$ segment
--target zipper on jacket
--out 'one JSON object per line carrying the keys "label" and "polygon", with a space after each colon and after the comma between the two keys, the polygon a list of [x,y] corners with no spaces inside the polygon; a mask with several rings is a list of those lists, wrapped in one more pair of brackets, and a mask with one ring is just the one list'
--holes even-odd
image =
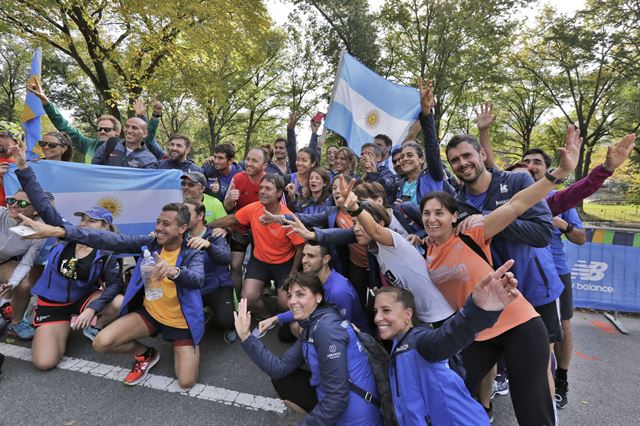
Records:
{"label": "zipper on jacket", "polygon": [[547,297],[551,296],[550,295],[550,289],[548,280],[540,262],[537,256],[534,256],[534,260],[545,285],[547,292]]}
{"label": "zipper on jacket", "polygon": [[400,395],[398,379],[398,374],[396,360],[396,351],[395,351],[402,343],[407,336],[411,333],[411,329],[399,340],[391,354],[391,356],[393,363],[393,367],[395,374],[395,382],[396,392],[399,397]]}

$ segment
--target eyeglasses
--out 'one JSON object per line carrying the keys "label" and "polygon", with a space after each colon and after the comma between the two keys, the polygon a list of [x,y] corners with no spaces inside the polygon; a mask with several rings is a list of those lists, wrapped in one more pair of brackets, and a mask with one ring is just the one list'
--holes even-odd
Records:
{"label": "eyeglasses", "polygon": [[98,127],[98,132],[104,132],[106,133],[111,132],[115,129],[112,127]]}
{"label": "eyeglasses", "polygon": [[201,186],[201,184],[199,183],[192,182],[188,182],[183,180],[181,183],[182,187],[186,187],[185,186],[189,188],[193,188],[199,185]]}
{"label": "eyeglasses", "polygon": [[41,148],[45,148],[46,147],[52,149],[57,147],[58,146],[65,146],[64,144],[60,143],[49,142],[43,141],[39,141],[38,144]]}
{"label": "eyeglasses", "polygon": [[16,205],[20,208],[25,208],[31,205],[32,204],[28,201],[24,200],[18,200],[12,197],[7,197],[6,200],[7,204],[11,206]]}

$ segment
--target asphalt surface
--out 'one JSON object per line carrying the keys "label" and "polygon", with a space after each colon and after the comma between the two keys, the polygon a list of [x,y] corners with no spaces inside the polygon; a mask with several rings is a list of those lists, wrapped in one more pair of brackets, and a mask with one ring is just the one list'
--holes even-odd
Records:
{"label": "asphalt surface", "polygon": [[[192,396],[142,386],[128,387],[118,381],[60,367],[47,372],[39,372],[27,361],[16,358],[17,346],[28,348],[28,344],[2,339],[6,345],[0,345],[0,353],[14,352],[7,356],[0,381],[0,424],[5,425],[169,425],[174,424],[241,425],[296,425],[302,417],[288,410],[279,412],[277,398],[269,380],[248,358],[238,344],[227,345],[218,330],[209,329],[201,347],[202,355],[199,383],[225,389],[228,394],[238,392],[259,396],[244,405],[239,397],[233,402],[217,402]],[[637,386],[640,381],[640,318],[622,317],[630,335],[619,334],[601,314],[576,312],[573,323],[576,343],[572,367],[569,373],[570,390],[568,407],[560,411],[561,425],[640,425],[640,400]],[[68,357],[96,362],[102,365],[130,368],[131,362],[127,355],[95,353],[86,339],[78,332],[70,338],[67,353]],[[161,360],[152,371],[153,375],[173,377],[172,346],[159,339],[148,339],[161,351]],[[508,395],[494,398],[495,426],[517,424]],[[279,342],[273,330],[264,339],[269,348],[280,354],[287,347]],[[268,407],[255,409],[264,398],[277,402]]]}

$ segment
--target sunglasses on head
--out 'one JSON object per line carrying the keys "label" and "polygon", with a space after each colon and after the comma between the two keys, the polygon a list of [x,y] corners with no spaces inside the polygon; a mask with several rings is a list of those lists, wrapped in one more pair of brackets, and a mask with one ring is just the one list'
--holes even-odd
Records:
{"label": "sunglasses on head", "polygon": [[65,146],[65,145],[61,143],[49,142],[43,141],[39,141],[38,144],[41,148],[45,148],[46,147],[52,149],[57,147],[58,146]]}
{"label": "sunglasses on head", "polygon": [[31,205],[32,204],[28,201],[24,200],[18,200],[12,197],[7,197],[6,200],[7,204],[11,206],[16,205],[20,208],[25,208]]}
{"label": "sunglasses on head", "polygon": [[98,127],[98,132],[104,132],[106,133],[111,132],[115,129],[112,127]]}

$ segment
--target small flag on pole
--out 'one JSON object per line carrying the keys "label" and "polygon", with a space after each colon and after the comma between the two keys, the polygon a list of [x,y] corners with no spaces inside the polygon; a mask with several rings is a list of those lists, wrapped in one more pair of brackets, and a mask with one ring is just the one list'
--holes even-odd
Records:
{"label": "small flag on pole", "polygon": [[401,142],[420,112],[420,101],[418,91],[414,88],[398,85],[387,80],[362,64],[352,56],[343,51],[339,64],[331,100],[325,122],[325,127],[337,133],[346,139],[349,147],[358,154],[363,143],[372,142],[374,136],[378,134],[384,134],[390,137],[395,144]]}
{"label": "small flag on pole", "polygon": [[[37,158],[37,155],[33,153],[33,149],[41,138],[41,122],[40,118],[45,112],[42,104],[39,98],[27,90],[24,107],[21,117],[21,121],[25,132],[25,137],[28,159]],[[39,47],[35,49],[27,85],[29,85],[40,79],[41,73],[42,48]]]}

